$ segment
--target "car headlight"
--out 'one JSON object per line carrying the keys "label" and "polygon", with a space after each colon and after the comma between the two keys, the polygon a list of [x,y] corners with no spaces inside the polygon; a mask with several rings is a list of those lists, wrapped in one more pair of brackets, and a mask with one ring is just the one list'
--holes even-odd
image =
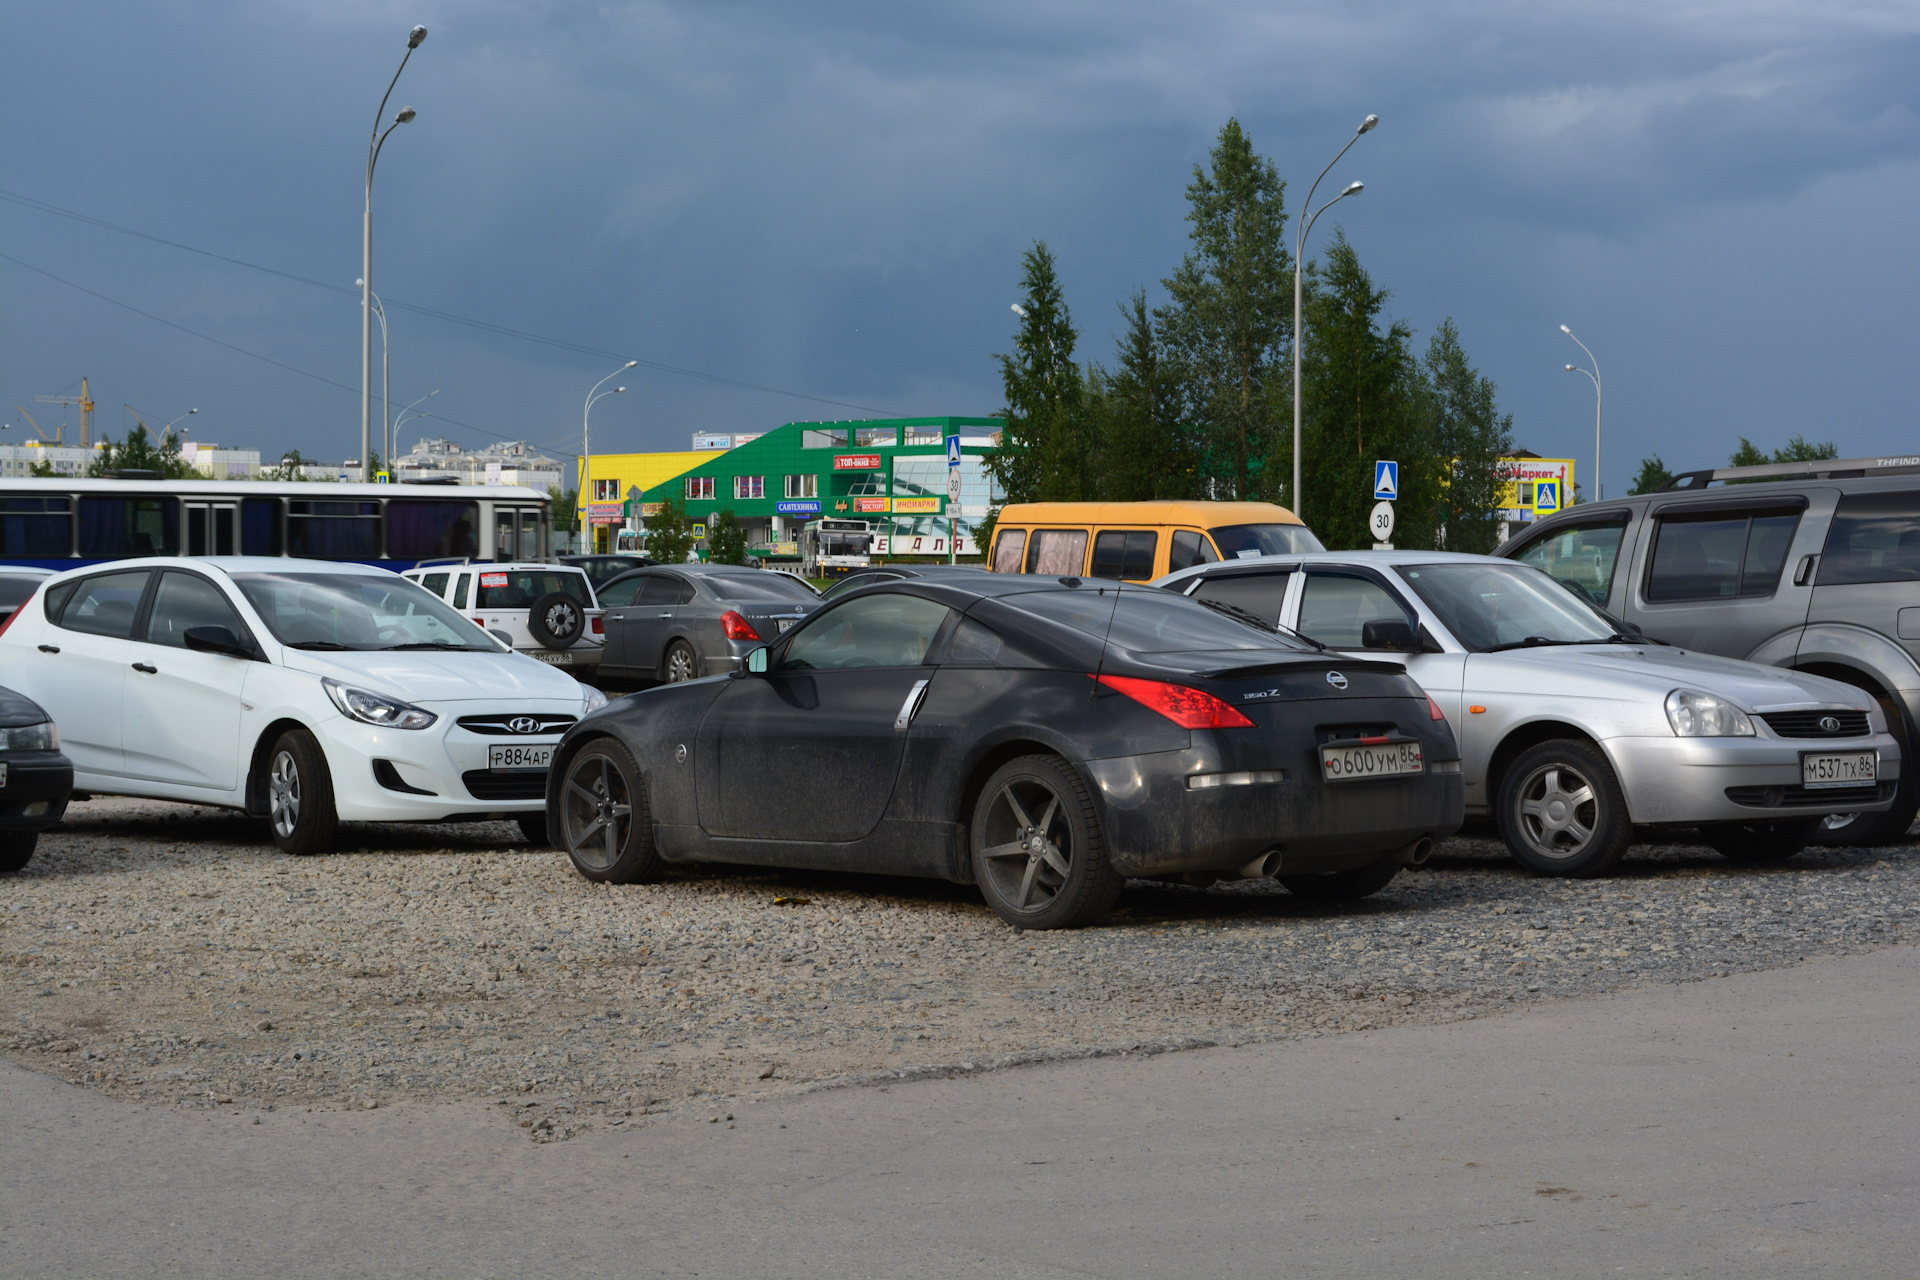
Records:
{"label": "car headlight", "polygon": [[435,714],[418,707],[378,694],[344,685],[330,678],[323,678],[322,684],[328,695],[342,713],[352,719],[373,725],[411,730],[426,729],[438,719]]}
{"label": "car headlight", "polygon": [[60,744],[57,727],[52,720],[41,723],[0,729],[0,750],[21,751],[58,751]]}
{"label": "car headlight", "polygon": [[603,691],[591,685],[581,684],[582,692],[583,714],[589,713],[608,704],[609,700]]}
{"label": "car headlight", "polygon": [[1701,691],[1676,689],[1667,696],[1664,709],[1675,734],[1684,737],[1752,736],[1755,732],[1751,719],[1742,711],[1724,699]]}

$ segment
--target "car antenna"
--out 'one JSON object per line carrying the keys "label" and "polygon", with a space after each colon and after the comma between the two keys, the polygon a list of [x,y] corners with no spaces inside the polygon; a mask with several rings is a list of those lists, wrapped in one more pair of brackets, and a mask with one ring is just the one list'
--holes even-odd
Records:
{"label": "car antenna", "polygon": [[[1106,630],[1102,642],[1102,649],[1096,665],[1096,671],[1091,677],[1096,681],[1089,699],[1097,698],[1104,669],[1104,662],[1116,616],[1121,590],[1120,584],[1116,583],[1114,588],[1115,597]],[[1104,594],[1105,587],[1097,589],[1099,594]]]}

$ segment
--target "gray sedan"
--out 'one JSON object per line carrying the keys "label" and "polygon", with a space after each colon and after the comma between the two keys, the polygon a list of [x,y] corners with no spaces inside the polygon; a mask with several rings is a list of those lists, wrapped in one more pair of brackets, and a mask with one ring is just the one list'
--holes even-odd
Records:
{"label": "gray sedan", "polygon": [[1276,556],[1211,564],[1169,575],[1157,584],[1265,626],[1283,626],[1331,649],[1359,656],[1398,655],[1460,737],[1467,813],[1492,814],[1516,860],[1545,875],[1588,876],[1605,873],[1625,854],[1635,824],[1698,827],[1708,844],[1735,861],[1764,862],[1791,856],[1811,839],[1825,814],[1880,811],[1890,805],[1903,761],[1878,704],[1859,689],[1820,676],[1672,648],[1631,631],[1537,569],[1492,557],[1402,551]]}
{"label": "gray sedan", "polygon": [[687,564],[636,570],[608,582],[596,592],[605,614],[606,644],[600,668],[602,677],[671,683],[733,672],[748,652],[772,640],[820,605],[820,595],[808,584],[788,574],[736,566]]}

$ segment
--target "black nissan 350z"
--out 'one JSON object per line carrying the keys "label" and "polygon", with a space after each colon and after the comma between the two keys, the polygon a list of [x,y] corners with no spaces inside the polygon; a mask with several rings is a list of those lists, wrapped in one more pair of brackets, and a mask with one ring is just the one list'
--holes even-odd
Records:
{"label": "black nissan 350z", "polygon": [[548,831],[586,878],[618,882],[655,880],[672,864],[699,861],[930,876],[976,885],[1002,919],[1027,929],[1074,927],[1111,909],[1126,877],[1276,877],[1293,893],[1333,900],[1373,893],[1462,822],[1463,796],[1457,745],[1445,718],[1401,666],[1320,652],[1233,611],[1149,588],[1067,578],[985,574],[904,580],[849,593],[749,657],[743,672],[648,690],[616,701],[578,721],[556,750],[548,790]]}

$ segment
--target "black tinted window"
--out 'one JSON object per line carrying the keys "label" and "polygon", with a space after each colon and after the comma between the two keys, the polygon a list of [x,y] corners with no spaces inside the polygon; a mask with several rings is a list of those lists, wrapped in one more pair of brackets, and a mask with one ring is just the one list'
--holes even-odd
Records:
{"label": "black tinted window", "polygon": [[636,599],[639,605],[671,606],[691,601],[694,594],[692,586],[676,576],[665,574],[656,574],[647,576]]}
{"label": "black tinted window", "polygon": [[1770,595],[1778,583],[1800,514],[1775,511],[1685,518],[1668,517],[1660,521],[1646,587],[1647,600],[1654,603]]}
{"label": "black tinted window", "polygon": [[135,610],[151,576],[146,570],[105,574],[83,580],[66,603],[59,620],[59,625],[70,630],[118,638],[131,638]]}
{"label": "black tinted window", "polygon": [[961,622],[950,641],[944,659],[946,663],[966,665],[991,664],[1004,648],[1002,639],[998,633],[978,621],[967,619]]}
{"label": "black tinted window", "polygon": [[179,504],[172,499],[155,497],[85,497],[79,500],[81,556],[108,559],[177,554],[179,550],[178,521]]}
{"label": "black tinted window", "polygon": [[237,614],[225,597],[213,584],[195,575],[169,571],[162,575],[146,630],[146,640],[151,643],[185,648],[185,632],[191,627],[214,626],[224,627],[238,639],[247,634]]}
{"label": "black tinted window", "polygon": [[755,574],[708,575],[703,579],[709,589],[722,600],[737,602],[815,603],[820,598],[810,587],[787,574],[769,571]]}
{"label": "black tinted window", "polygon": [[1842,498],[1828,535],[1818,573],[1817,585],[1920,581],[1920,489],[1899,493],[1849,495]]}
{"label": "black tinted window", "polygon": [[598,590],[597,594],[602,606],[623,606],[634,603],[640,589],[649,579],[645,577],[635,577],[611,583]]}
{"label": "black tinted window", "polygon": [[1078,629],[1096,640],[1107,636],[1112,644],[1138,653],[1263,649],[1298,651],[1276,634],[1264,632],[1171,593],[1157,590],[1106,590],[1071,589],[1006,597],[1004,604]]}
{"label": "black tinted window", "polygon": [[1281,607],[1291,575],[1290,571],[1274,573],[1221,575],[1207,578],[1192,594],[1193,598],[1227,604],[1248,612],[1275,626],[1279,622]]}
{"label": "black tinted window", "polygon": [[447,556],[472,556],[478,554],[477,530],[479,521],[477,503],[427,499],[392,499],[386,506],[388,554],[394,558],[414,559]]}
{"label": "black tinted window", "polygon": [[576,570],[507,570],[491,571],[483,569],[479,573],[479,589],[474,607],[481,609],[529,608],[548,593],[558,592],[568,595],[584,606],[591,606],[591,595],[584,575]]}
{"label": "black tinted window", "polygon": [[62,497],[0,497],[0,555],[42,558],[65,557],[71,552],[70,498]]}
{"label": "black tinted window", "polygon": [[1215,561],[1219,558],[1206,536],[1194,531],[1184,530],[1173,533],[1170,551],[1169,572],[1176,571]]}
{"label": "black tinted window", "polygon": [[1090,577],[1143,581],[1152,579],[1158,535],[1151,531],[1103,531],[1096,535]]}
{"label": "black tinted window", "polygon": [[928,649],[950,612],[945,606],[917,597],[887,593],[857,598],[813,618],[790,644],[782,664],[783,669],[816,670],[913,666],[923,663]]}

